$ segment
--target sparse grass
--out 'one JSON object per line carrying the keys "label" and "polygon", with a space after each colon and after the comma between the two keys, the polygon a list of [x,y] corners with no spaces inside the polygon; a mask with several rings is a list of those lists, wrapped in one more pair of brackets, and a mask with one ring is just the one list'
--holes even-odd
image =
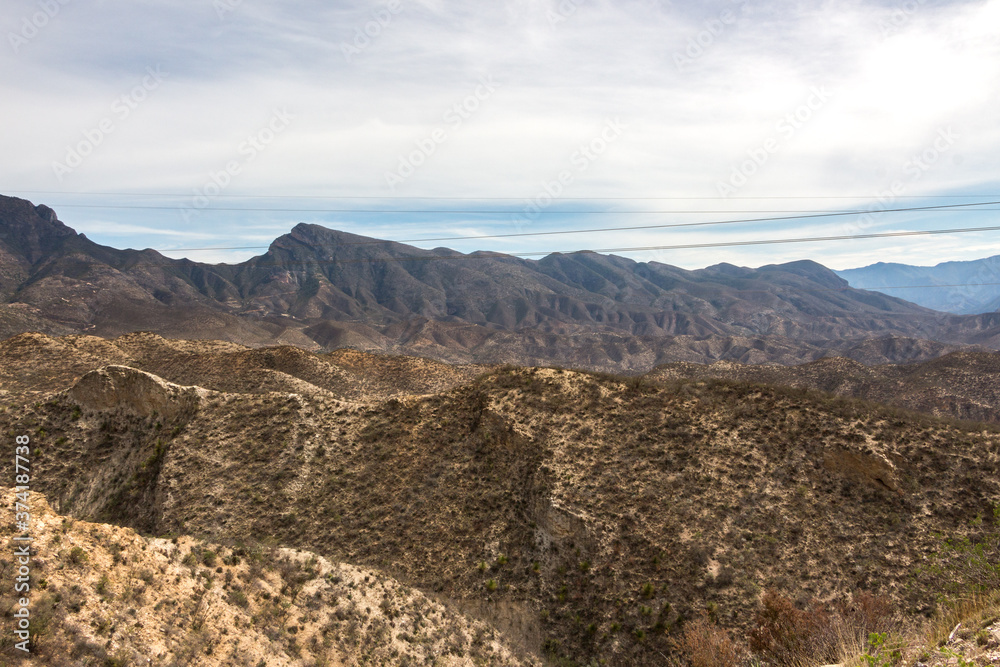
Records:
{"label": "sparse grass", "polygon": [[[234,494],[203,493],[207,476],[191,476],[191,503],[172,509],[166,525],[209,534],[218,529],[203,518],[228,515],[233,535],[271,535],[274,544],[304,546],[334,558],[382,568],[448,598],[473,599],[558,641],[561,664],[656,664],[697,620],[700,609],[733,633],[750,620],[761,586],[773,585],[791,596],[798,612],[813,613],[808,600],[858,585],[891,592],[899,608],[920,609],[944,574],[932,571],[912,582],[909,563],[926,564],[927,530],[959,526],[954,551],[934,563],[946,571],[974,547],[992,520],[987,500],[996,496],[989,460],[978,454],[996,441],[929,421],[917,427],[903,413],[763,386],[687,382],[646,382],[514,368],[508,377],[488,376],[477,389],[356,408],[310,414],[308,426],[299,419],[309,408],[289,407],[283,395],[254,397],[253,407],[231,415],[225,411],[239,399],[220,400],[214,411],[184,424],[191,438],[171,443],[170,457],[191,465],[203,455],[192,443],[210,432],[221,453],[241,463],[230,470]],[[78,466],[72,474],[53,466],[53,484],[69,479],[67,498],[85,516],[91,500],[71,485],[100,464],[75,454],[92,444],[101,456],[131,450],[130,433],[155,424],[87,414],[56,461]],[[213,555],[235,573],[231,580],[219,573],[213,586],[228,598],[236,586],[251,598],[247,605],[267,628],[274,625],[259,608],[254,579],[279,593],[268,602],[279,616],[296,593],[300,575],[271,558],[255,561],[248,551],[211,546]],[[264,442],[287,443],[288,455],[315,437],[326,443],[325,462],[282,478],[286,488],[301,487],[299,495],[262,492],[273,479]],[[863,476],[884,455],[900,474],[899,493]],[[202,545],[184,563],[198,571],[219,565]],[[848,474],[831,455],[858,455],[859,474]],[[377,585],[369,583],[352,592],[352,603],[363,605]],[[145,440],[130,465],[137,467],[153,449]],[[112,438],[105,446],[93,427],[103,420]],[[251,519],[241,514],[257,492],[259,501]],[[842,613],[834,606],[814,613],[838,619]],[[406,630],[420,643],[430,630]],[[330,635],[348,638],[345,624]],[[53,436],[69,430],[45,424]],[[360,622],[357,647],[367,631]],[[162,418],[166,434],[175,422]]]}
{"label": "sparse grass", "polygon": [[925,633],[925,639],[928,646],[938,646],[947,639],[955,627],[960,624],[967,627],[973,626],[979,622],[1000,615],[1000,590],[996,590],[988,594],[978,595],[951,602],[940,607],[932,620],[928,623]]}
{"label": "sparse grass", "polygon": [[[798,609],[791,600],[770,589],[764,593],[749,639],[749,648],[758,656],[775,665],[793,667],[811,664],[810,661],[836,662],[858,647],[870,647],[876,654],[886,648],[889,635],[899,629],[899,622],[887,598],[876,596],[866,592],[856,592],[851,601],[830,605],[813,600],[803,609]],[[877,646],[869,646],[876,637],[881,643]]]}
{"label": "sparse grass", "polygon": [[682,655],[689,667],[737,667],[741,664],[747,652],[735,642],[726,631],[718,627],[704,615],[686,625],[679,639],[673,640],[673,645]]}

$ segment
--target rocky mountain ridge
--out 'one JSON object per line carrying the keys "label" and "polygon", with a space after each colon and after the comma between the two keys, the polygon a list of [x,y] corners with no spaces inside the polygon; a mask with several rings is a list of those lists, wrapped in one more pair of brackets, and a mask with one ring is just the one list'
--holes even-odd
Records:
{"label": "rocky mountain ridge", "polygon": [[490,253],[463,254],[443,248],[426,250],[301,223],[273,242],[264,255],[230,266],[169,259],[152,250],[119,250],[99,245],[63,225],[50,208],[0,196],[0,338],[32,330],[51,334],[88,333],[109,337],[144,329],[169,337],[226,340],[249,345],[288,344],[316,350],[345,347],[428,356],[451,362],[557,364],[602,370],[643,371],[663,362],[732,360],[755,363],[800,363],[832,354],[855,356],[875,338],[888,341],[871,361],[897,362],[925,359],[971,345],[1000,350],[1000,313],[960,316],[932,311],[896,298],[851,288],[831,271],[810,260],[750,269],[723,264],[695,271],[590,252],[550,255],[537,261]]}

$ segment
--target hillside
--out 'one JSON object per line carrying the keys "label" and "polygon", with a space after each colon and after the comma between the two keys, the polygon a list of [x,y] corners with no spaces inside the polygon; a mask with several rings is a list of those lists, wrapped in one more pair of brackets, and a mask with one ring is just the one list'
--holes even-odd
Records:
{"label": "hillside", "polygon": [[309,352],[293,346],[252,348],[228,342],[166,339],[153,333],[139,332],[108,340],[94,336],[78,335],[52,337],[41,334],[22,334],[0,343],[0,395],[42,394],[67,388],[89,372],[110,365],[122,365],[144,370],[177,384],[201,386],[218,391],[242,393],[293,392],[322,395],[351,400],[387,399],[396,396],[437,393],[470,381],[490,367],[470,365],[450,365],[426,358],[384,355],[349,349],[341,349],[326,353]]}
{"label": "hillside", "polygon": [[[252,543],[218,545],[182,536],[169,539],[144,537],[127,528],[79,521],[54,513],[43,494],[31,495],[34,545],[32,613],[36,635],[30,642],[32,663],[52,666],[105,665],[291,666],[295,665],[420,664],[435,660],[444,665],[532,665],[538,662],[517,658],[486,625],[456,614],[430,598],[379,573],[328,560],[311,553]],[[0,663],[19,659],[6,631],[0,644]],[[11,594],[4,592],[0,604],[5,611],[15,606]],[[14,489],[3,489],[4,506],[14,506]],[[4,521],[0,535],[8,543],[14,534]],[[6,559],[2,561],[6,581],[12,564]]]}
{"label": "hillside", "polygon": [[[152,250],[120,250],[96,244],[62,224],[51,209],[18,199],[0,196],[0,337],[33,331],[57,335],[76,333],[113,337],[136,331],[151,331],[170,338],[224,340],[250,346],[288,344],[314,351],[345,347],[431,357],[452,363],[560,365],[609,371],[639,372],[665,362],[726,360],[754,363],[801,363],[829,355],[877,354],[879,363],[924,360],[971,345],[1000,350],[1000,313],[972,316],[945,315],[893,297],[851,288],[846,281],[816,262],[802,261],[750,269],[721,264],[696,271],[590,252],[551,255],[535,261],[491,253],[462,254],[445,248],[428,250],[300,223],[273,242],[265,254],[235,265],[215,265],[169,259]],[[870,350],[871,339],[893,341]]]}
{"label": "hillside", "polygon": [[[494,365],[452,365],[425,358],[378,354],[345,348],[326,353],[310,352],[291,346],[251,348],[231,343],[165,339],[153,333],[135,333],[108,340],[93,336],[48,337],[42,334],[25,334],[0,342],[0,394],[10,397],[60,391],[76,382],[88,372],[110,365],[123,365],[143,370],[180,385],[197,385],[217,391],[244,393],[285,392],[320,394],[347,400],[366,401],[438,393],[470,382],[482,373],[498,368]],[[1000,356],[996,353],[959,352],[928,361],[905,364],[866,365],[848,358],[834,357],[796,366],[788,366],[719,362],[708,365],[685,362],[661,365],[645,376],[653,380],[722,379],[815,389],[843,396],[865,399],[950,418],[991,422],[1000,422]],[[883,357],[868,352],[878,341],[854,349],[860,359]]]}
{"label": "hillside", "polygon": [[796,366],[752,365],[727,362],[717,362],[709,365],[686,363],[665,364],[656,368],[646,377],[662,380],[682,378],[719,379],[814,389],[845,396],[855,397],[926,413],[973,421],[1000,422],[1000,354],[962,351],[949,354],[929,361],[906,364],[867,365],[844,357],[831,357]]}
{"label": "hillside", "polygon": [[219,379],[197,382],[193,363],[183,385],[122,365],[108,366],[42,395],[11,396],[0,423],[6,433],[32,433],[36,486],[61,512],[83,521],[112,522],[154,536],[191,533],[213,543],[263,542],[312,552],[328,560],[378,572],[496,628],[507,645],[571,664],[662,665],[687,623],[705,611],[738,636],[751,629],[762,590],[774,588],[794,598],[848,599],[859,590],[884,594],[910,623],[933,614],[938,594],[960,584],[946,569],[927,567],[961,557],[945,549],[942,538],[981,540],[997,528],[996,507],[1000,506],[1000,433],[988,427],[958,423],[806,390],[725,381],[628,379],[555,369],[501,368],[423,393],[342,397],[309,383],[273,391],[249,387],[205,388]]}

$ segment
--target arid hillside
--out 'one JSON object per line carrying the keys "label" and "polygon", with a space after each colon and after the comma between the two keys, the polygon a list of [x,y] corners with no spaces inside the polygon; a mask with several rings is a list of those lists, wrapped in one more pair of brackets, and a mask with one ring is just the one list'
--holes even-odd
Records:
{"label": "arid hillside", "polygon": [[[521,661],[485,624],[462,617],[430,598],[379,573],[329,561],[311,553],[252,543],[212,544],[182,536],[169,539],[141,536],[131,529],[79,521],[54,513],[43,494],[29,497],[33,518],[33,586],[31,593],[34,635],[29,643],[30,655],[26,658],[11,645],[8,631],[0,642],[0,664],[29,664],[62,667],[121,665],[288,667],[296,665],[421,665],[430,662],[445,665],[533,665],[536,660]],[[3,489],[3,506],[13,506],[15,489]],[[0,600],[4,613],[15,604],[6,590]],[[5,544],[15,535],[6,521],[0,532]],[[7,582],[13,563],[0,561]]]}
{"label": "arid hillside", "polygon": [[[58,337],[27,333],[0,342],[0,391],[12,396],[25,392],[31,395],[60,391],[75,383],[87,372],[109,365],[124,365],[146,371],[174,383],[234,393],[298,392],[362,401],[438,393],[472,381],[480,374],[501,367],[496,365],[447,364],[426,358],[379,354],[345,348],[326,353],[306,351],[292,346],[252,348],[226,342],[170,340],[148,332],[129,334],[109,340],[94,336],[73,335]],[[721,379],[815,389],[847,397],[861,398],[940,416],[975,421],[1000,422],[1000,353],[963,352],[949,354],[923,363],[869,365],[846,358],[825,358],[804,365],[790,366],[719,362],[708,365],[681,362],[661,365],[646,375],[649,380]]]}
{"label": "arid hillside", "polygon": [[199,386],[219,391],[241,393],[296,392],[348,399],[371,400],[403,395],[436,393],[470,381],[490,367],[470,365],[452,365],[424,358],[375,354],[351,349],[341,349],[326,353],[309,352],[296,347],[251,348],[228,342],[171,340],[149,333],[129,334],[110,340],[94,336],[75,335],[55,337],[32,333],[17,336],[0,342],[0,390],[12,394],[42,394],[67,388],[88,372],[109,365],[123,365],[147,371],[175,383]]}
{"label": "arid hillside", "polygon": [[[125,526],[151,536],[194,535],[215,544],[263,542],[311,552],[328,560],[380,573],[496,628],[503,644],[557,664],[663,665],[690,622],[704,613],[739,638],[753,631],[762,592],[772,588],[794,599],[849,600],[862,590],[884,595],[909,623],[933,614],[941,595],[961,586],[962,551],[945,544],[974,544],[996,532],[1000,513],[1000,435],[995,427],[949,420],[809,390],[723,380],[626,378],[558,369],[504,367],[450,371],[437,362],[315,355],[147,339],[19,337],[6,343],[5,354],[25,367],[2,380],[9,397],[0,418],[3,432],[33,434],[35,485],[62,515]],[[254,381],[263,359],[272,359],[268,385]],[[222,355],[229,363],[202,364],[213,355]],[[104,358],[110,361],[94,371],[87,365]]]}
{"label": "arid hillside", "polygon": [[680,363],[662,365],[646,376],[651,379],[722,379],[815,389],[840,395],[856,397],[927,413],[974,421],[1000,422],[1000,354],[980,352],[955,352],[929,361],[906,364],[888,364],[866,365],[852,359],[834,357],[796,366],[758,365],[718,362],[709,365]]}

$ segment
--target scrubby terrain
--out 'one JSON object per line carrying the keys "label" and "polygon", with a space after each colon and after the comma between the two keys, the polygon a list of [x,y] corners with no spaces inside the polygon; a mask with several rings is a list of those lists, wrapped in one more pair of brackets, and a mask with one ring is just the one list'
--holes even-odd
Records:
{"label": "scrubby terrain", "polygon": [[[316,554],[311,582],[334,567],[352,567],[427,596],[466,628],[478,618],[502,637],[493,647],[559,664],[661,665],[682,655],[678,645],[701,617],[744,644],[760,627],[761,595],[772,589],[803,610],[818,600],[845,610],[870,593],[892,610],[893,628],[913,627],[936,614],[943,597],[967,594],[978,560],[992,568],[1000,511],[1000,434],[994,425],[955,421],[805,389],[724,380],[627,378],[552,368],[458,368],[424,360],[379,358],[348,351],[325,357],[284,349],[248,350],[227,344],[21,336],[5,343],[7,356],[25,367],[8,376],[0,429],[11,436],[25,432],[33,438],[34,484],[63,515],[137,530],[154,552],[177,536],[196,535],[219,559],[250,559],[234,545],[264,543]],[[316,664],[306,650],[322,620],[301,621],[302,664]],[[366,660],[362,643],[340,648],[343,660]],[[229,359],[200,371],[198,359],[210,353]],[[58,548],[39,546],[41,560],[58,560]],[[273,368],[295,366],[297,372],[259,372],[267,359]],[[212,590],[224,591],[225,570],[215,573]],[[181,566],[194,543],[179,538]],[[395,647],[393,629],[372,644]],[[511,664],[504,658],[483,656],[484,664]],[[193,579],[208,571],[188,565]],[[456,639],[469,657],[475,647]],[[95,360],[115,361],[89,370]]]}
{"label": "scrubby terrain", "polygon": [[832,357],[794,366],[741,364],[729,362],[718,362],[706,365],[687,363],[664,364],[647,375],[650,379],[709,378],[816,389],[840,395],[860,398],[936,415],[976,421],[1000,422],[1000,354],[982,352],[960,351],[927,361],[907,364],[880,364],[868,365],[852,359]]}
{"label": "scrubby terrain", "polygon": [[[109,365],[123,365],[146,371],[174,383],[236,393],[296,392],[357,401],[385,400],[394,397],[438,393],[473,381],[478,375],[501,367],[497,365],[447,364],[427,358],[376,354],[346,347],[322,354],[291,346],[256,348],[219,341],[170,340],[149,332],[137,332],[109,339],[86,335],[53,337],[37,333],[22,334],[0,342],[0,398],[42,395],[66,388],[88,372]],[[663,364],[645,375],[649,380],[718,379],[815,389],[848,397],[861,398],[946,417],[977,421],[1000,422],[1000,353],[960,351],[927,361],[904,364],[874,364],[886,355],[881,351],[870,355],[873,366],[838,356],[794,366],[718,362],[708,365],[686,362]],[[864,349],[890,343],[871,341]]]}
{"label": "scrubby terrain", "polygon": [[[453,612],[428,597],[384,575],[323,558],[311,553],[254,543],[214,544],[181,536],[168,539],[141,536],[129,528],[78,521],[53,512],[43,494],[34,493],[29,500],[33,517],[32,655],[39,665],[270,665],[440,664],[444,665],[527,664],[512,654],[489,628]],[[1,661],[18,655],[5,631]],[[14,489],[4,490],[4,506],[13,506]],[[14,534],[5,523],[1,536],[7,544]],[[6,594],[0,602],[6,611],[14,602]],[[5,582],[13,564],[3,561]]]}

